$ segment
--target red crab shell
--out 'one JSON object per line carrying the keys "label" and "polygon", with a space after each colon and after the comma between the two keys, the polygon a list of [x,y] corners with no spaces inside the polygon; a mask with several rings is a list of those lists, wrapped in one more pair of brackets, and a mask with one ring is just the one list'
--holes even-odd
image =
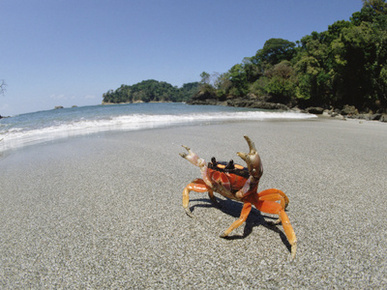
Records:
{"label": "red crab shell", "polygon": [[249,176],[248,168],[238,164],[234,164],[233,160],[230,160],[230,162],[225,162],[221,161],[219,162],[213,157],[208,164],[207,174],[211,181],[215,183],[220,184],[226,189],[233,193],[234,193],[241,189],[244,185]]}

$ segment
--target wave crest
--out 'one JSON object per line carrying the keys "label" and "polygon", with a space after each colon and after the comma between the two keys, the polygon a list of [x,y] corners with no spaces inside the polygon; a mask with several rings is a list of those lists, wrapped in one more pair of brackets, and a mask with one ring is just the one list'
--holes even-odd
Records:
{"label": "wave crest", "polygon": [[75,121],[66,121],[62,123],[44,126],[37,129],[14,128],[1,132],[0,143],[0,151],[19,148],[24,146],[58,139],[110,131],[128,131],[172,126],[177,125],[185,125],[204,122],[217,122],[239,120],[258,120],[256,121],[283,119],[290,119],[297,120],[314,118],[317,116],[295,112],[275,112],[253,111],[247,111],[245,112],[216,112],[204,114],[202,113],[195,113],[174,115],[170,114],[138,114],[114,116],[102,119],[82,119]]}

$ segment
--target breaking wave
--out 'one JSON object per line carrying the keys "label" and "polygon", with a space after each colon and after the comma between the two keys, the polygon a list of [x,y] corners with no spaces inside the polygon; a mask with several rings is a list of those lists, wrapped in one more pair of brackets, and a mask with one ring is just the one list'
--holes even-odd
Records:
{"label": "breaking wave", "polygon": [[13,124],[11,127],[0,123],[0,151],[19,148],[27,145],[40,143],[58,139],[111,131],[127,131],[156,128],[183,125],[241,120],[253,120],[258,121],[286,119],[300,120],[305,119],[315,118],[315,115],[306,114],[295,112],[246,111],[239,111],[235,112],[227,111],[205,112],[204,113],[194,112],[179,114],[173,114],[141,113],[133,113],[126,115],[107,115],[98,118],[94,117],[86,117],[49,120],[45,122],[43,116],[39,122],[33,120],[39,124],[25,126],[26,121]]}

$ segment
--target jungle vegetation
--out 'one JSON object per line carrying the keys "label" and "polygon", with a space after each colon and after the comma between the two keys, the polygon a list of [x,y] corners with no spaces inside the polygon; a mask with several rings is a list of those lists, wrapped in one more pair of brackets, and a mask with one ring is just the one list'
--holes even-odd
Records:
{"label": "jungle vegetation", "polygon": [[254,56],[244,58],[242,62],[231,67],[227,72],[210,74],[203,71],[200,83],[184,84],[182,88],[174,87],[168,83],[151,80],[141,82],[132,86],[123,85],[115,91],[109,91],[103,95],[103,101],[116,103],[123,102],[132,102],[141,100],[145,102],[154,101],[185,101],[190,98],[203,100],[210,99],[222,102],[232,99],[251,99],[302,107],[314,106],[329,107],[341,107],[345,105],[351,105],[361,110],[386,110],[387,106],[387,4],[385,0],[363,0],[363,6],[361,11],[353,13],[349,21],[341,20],[329,25],[327,30],[323,32],[314,32],[295,42],[279,38],[272,38],[266,41],[262,49],[258,50]]}
{"label": "jungle vegetation", "polygon": [[199,82],[188,83],[184,84],[181,88],[177,88],[166,82],[162,82],[154,80],[146,80],[130,86],[128,85],[123,85],[114,91],[111,90],[103,94],[103,103],[121,103],[144,102],[181,102],[186,101],[198,92]]}
{"label": "jungle vegetation", "polygon": [[387,110],[387,3],[383,0],[368,0],[363,2],[361,11],[353,13],[349,21],[338,21],[328,26],[328,30],[320,33],[314,32],[304,37],[300,41],[292,42],[284,39],[274,38],[267,40],[264,45],[254,56],[244,58],[242,63],[233,65],[226,73],[220,74],[216,73],[211,75],[205,72],[201,74],[201,84],[197,98],[204,96],[222,101],[234,98],[251,98],[265,101],[282,103],[291,106],[308,107],[306,106],[339,107],[347,104],[363,110]]}

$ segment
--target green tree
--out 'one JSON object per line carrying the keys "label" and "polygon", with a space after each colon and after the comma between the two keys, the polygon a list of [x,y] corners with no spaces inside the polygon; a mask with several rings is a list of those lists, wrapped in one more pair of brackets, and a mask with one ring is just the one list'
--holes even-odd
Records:
{"label": "green tree", "polygon": [[343,24],[342,23],[331,27],[331,31],[320,33],[314,32],[310,35],[306,36],[301,39],[301,45],[296,56],[293,60],[295,69],[297,74],[297,80],[298,84],[296,90],[296,95],[301,106],[318,105],[320,106],[329,102],[333,95],[332,85],[332,81],[334,73],[331,69],[330,50],[330,41],[335,38],[334,34],[339,34],[339,27]]}
{"label": "green tree", "polygon": [[208,73],[204,71],[200,74],[201,79],[200,83],[203,84],[210,84],[211,80],[211,75]]}
{"label": "green tree", "polygon": [[223,100],[229,93],[233,85],[230,79],[230,74],[231,73],[227,72],[222,74],[217,74],[214,83],[214,85],[217,91],[216,92],[218,97]]}
{"label": "green tree", "polygon": [[211,75],[208,73],[204,71],[200,74],[201,79],[197,93],[193,96],[197,99],[200,100],[208,99],[212,99],[216,97],[216,92],[215,88],[211,85]]}
{"label": "green tree", "polygon": [[242,64],[236,64],[230,69],[228,73],[229,79],[231,83],[231,87],[229,93],[232,95],[237,96],[241,96],[246,95],[248,91],[247,88],[248,88],[247,77],[246,73]]}
{"label": "green tree", "polygon": [[290,61],[294,56],[296,52],[295,48],[296,44],[293,42],[284,39],[278,38],[271,38],[265,42],[263,48],[257,51],[256,55],[252,58],[252,62],[263,67],[267,65],[274,65],[279,63],[284,60]]}
{"label": "green tree", "polygon": [[362,109],[371,108],[375,109],[380,102],[385,107],[387,102],[385,92],[384,69],[386,65],[387,57],[387,11],[385,1],[364,1],[364,5],[361,11],[354,13],[351,19],[351,25],[342,29],[340,36],[332,42],[332,46],[335,60],[335,66],[334,68],[337,73],[335,79],[335,87],[337,98],[341,104],[350,104]]}
{"label": "green tree", "polygon": [[173,96],[171,100],[174,102],[188,101],[186,100],[188,100],[198,92],[199,88],[199,82],[192,82],[190,83],[185,83],[179,90],[178,94]]}
{"label": "green tree", "polygon": [[361,11],[353,13],[351,20],[352,23],[357,26],[361,24],[363,22],[379,22],[382,17],[383,19],[383,15],[386,15],[387,11],[387,3],[383,0],[363,0],[363,6],[361,10]]}
{"label": "green tree", "polygon": [[289,61],[285,60],[275,65],[270,69],[266,71],[266,81],[263,85],[264,91],[272,97],[268,101],[274,102],[278,102],[286,104],[291,104],[294,98],[296,90],[296,75],[294,69]]}
{"label": "green tree", "polygon": [[261,67],[255,64],[254,61],[253,57],[245,57],[242,62],[243,69],[246,75],[246,78],[249,83],[253,83],[254,82],[258,79],[263,76],[264,72],[261,68]]}

